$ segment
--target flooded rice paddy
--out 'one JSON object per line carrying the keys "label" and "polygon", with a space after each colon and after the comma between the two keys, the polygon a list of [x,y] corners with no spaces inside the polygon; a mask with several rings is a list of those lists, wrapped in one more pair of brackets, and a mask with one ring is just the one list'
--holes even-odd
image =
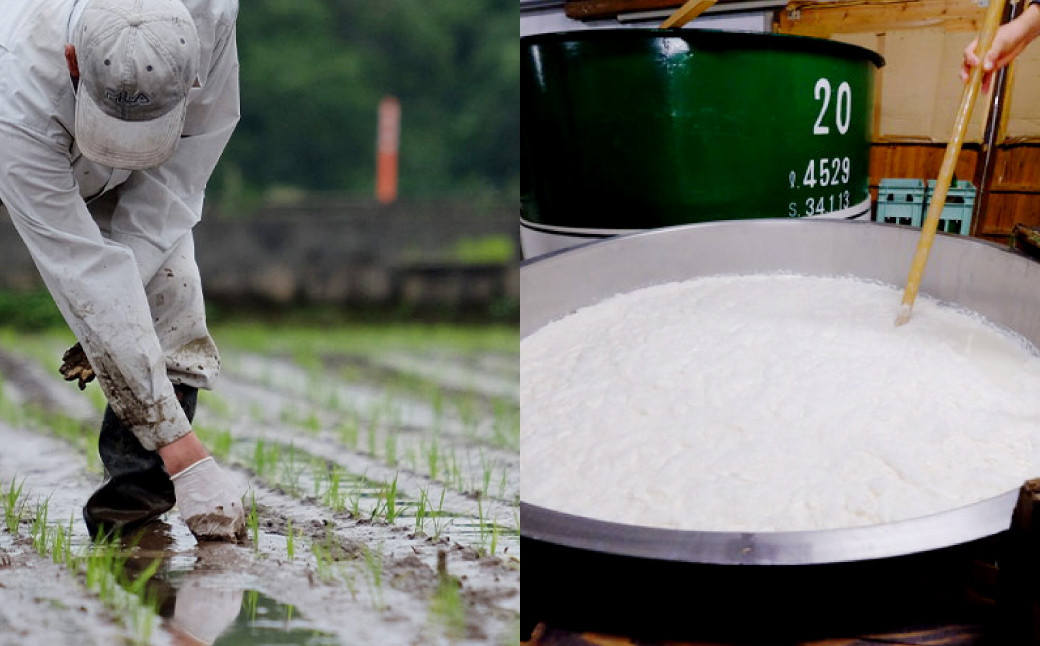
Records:
{"label": "flooded rice paddy", "polygon": [[32,333],[0,329],[0,538],[0,644],[55,643],[100,644],[518,644],[520,619],[519,436],[515,329],[414,326],[309,328],[227,324],[213,330],[223,355],[224,371],[215,392],[200,393],[196,432],[242,486],[250,516],[248,539],[238,544],[196,543],[174,510],[140,532],[92,545],[80,515],[81,506],[104,478],[95,448],[104,400],[95,383],[82,393],[56,373],[62,353],[74,341],[64,332]]}

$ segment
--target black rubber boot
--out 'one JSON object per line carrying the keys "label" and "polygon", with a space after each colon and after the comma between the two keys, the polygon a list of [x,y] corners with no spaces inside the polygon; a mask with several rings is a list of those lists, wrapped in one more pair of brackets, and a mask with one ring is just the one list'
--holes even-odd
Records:
{"label": "black rubber boot", "polygon": [[[157,452],[145,449],[135,435],[119,420],[110,407],[106,407],[99,437],[99,453],[109,479],[91,496],[83,509],[83,516],[90,535],[94,537],[100,532],[118,530],[125,531],[141,525],[159,516],[172,508],[175,502],[174,486]],[[197,402],[197,388],[177,385],[174,390],[189,421],[193,421]]]}

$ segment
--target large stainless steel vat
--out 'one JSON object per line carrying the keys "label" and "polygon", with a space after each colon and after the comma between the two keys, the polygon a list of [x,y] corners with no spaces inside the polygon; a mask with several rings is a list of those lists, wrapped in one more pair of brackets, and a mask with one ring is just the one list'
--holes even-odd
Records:
{"label": "large stainless steel vat", "polygon": [[[783,270],[814,275],[850,275],[903,286],[919,235],[919,230],[867,222],[788,220],[714,222],[662,229],[596,243],[532,261],[521,267],[521,336],[526,336],[567,313],[610,296],[646,286],[703,275]],[[556,544],[613,554],[699,563],[788,565],[830,563],[897,556],[964,543],[1006,530],[1017,494],[1014,490],[992,499],[931,516],[880,525],[823,531],[747,533],[678,531],[614,524],[566,514],[521,502],[521,534],[526,537]],[[1040,263],[981,240],[941,235],[935,241],[921,288],[923,293],[968,307],[1040,344]]]}
{"label": "large stainless steel vat", "polygon": [[[1018,491],[1009,491],[992,499],[930,516],[878,525],[837,530],[763,533],[676,531],[611,523],[565,514],[521,501],[521,538],[526,559],[524,620],[526,629],[539,620],[583,630],[684,638],[734,638],[739,635],[775,641],[781,637],[832,636],[840,632],[963,623],[977,614],[977,606],[965,607],[966,597],[989,594],[976,589],[979,571],[992,573],[1002,533],[1008,527]],[[817,275],[851,275],[902,286],[920,233],[917,229],[856,221],[763,219],[722,221],[666,228],[590,244],[528,261],[521,269],[521,335],[527,336],[553,320],[612,295],[655,284],[709,274],[786,271]],[[923,293],[968,307],[1040,344],[1040,263],[985,241],[941,234],[935,240],[921,289]],[[733,622],[734,612],[753,621]],[[522,410],[537,402],[521,402]]]}

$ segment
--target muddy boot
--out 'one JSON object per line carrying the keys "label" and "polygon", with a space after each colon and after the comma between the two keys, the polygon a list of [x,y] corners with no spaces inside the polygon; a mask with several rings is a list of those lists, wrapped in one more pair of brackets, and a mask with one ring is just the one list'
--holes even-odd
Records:
{"label": "muddy boot", "polygon": [[[125,530],[144,524],[171,509],[175,503],[174,487],[157,452],[145,449],[135,435],[119,420],[110,407],[106,407],[99,437],[99,453],[109,479],[92,495],[83,509],[83,517],[92,538],[102,531]],[[197,388],[178,385],[174,387],[189,422],[193,420],[197,401]]]}

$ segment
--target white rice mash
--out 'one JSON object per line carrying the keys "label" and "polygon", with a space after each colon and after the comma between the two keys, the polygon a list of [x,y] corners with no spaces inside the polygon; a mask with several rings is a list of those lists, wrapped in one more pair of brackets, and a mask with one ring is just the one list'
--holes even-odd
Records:
{"label": "white rice mash", "polygon": [[635,525],[689,530],[746,531],[812,530],[877,524],[944,511],[1001,494],[1040,474],[1040,359],[1030,344],[975,315],[919,296],[909,324],[894,326],[902,290],[854,279],[779,275],[709,277],[651,287],[613,297],[549,324],[521,341],[522,493],[525,502],[576,515]]}

